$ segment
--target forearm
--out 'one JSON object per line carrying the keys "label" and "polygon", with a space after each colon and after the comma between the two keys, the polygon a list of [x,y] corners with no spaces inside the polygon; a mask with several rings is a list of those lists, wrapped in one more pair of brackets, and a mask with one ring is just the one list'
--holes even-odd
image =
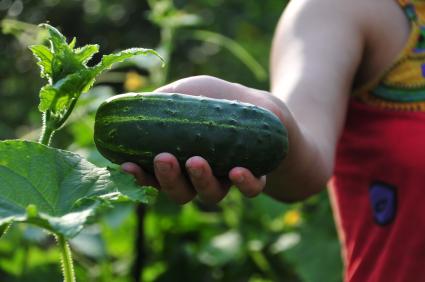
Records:
{"label": "forearm", "polygon": [[[324,151],[318,149],[319,144],[329,142],[320,142],[316,135],[300,128],[299,122],[297,122],[285,103],[279,97],[267,92],[247,87],[236,83],[232,83],[212,77],[206,76],[198,76],[193,78],[181,80],[174,84],[167,86],[167,92],[178,92],[196,95],[203,95],[214,98],[236,100],[243,102],[250,103],[269,110],[275,114],[282,122],[288,130],[289,140],[289,152],[285,159],[274,172],[267,176],[267,186],[265,192],[275,198],[282,201],[288,201],[301,200],[310,195],[317,192],[324,187],[327,178],[329,174],[331,164],[324,163],[321,153]],[[314,140],[308,136],[315,136]]]}
{"label": "forearm", "polygon": [[254,89],[238,84],[221,81],[214,89],[218,87],[223,87],[222,91],[217,91],[217,93],[223,93],[223,97],[219,97],[219,94],[214,95],[215,98],[229,98],[228,93],[232,93],[232,98],[244,102],[250,103],[267,109],[275,114],[281,121],[287,129],[289,138],[289,148],[287,156],[275,170],[267,176],[265,193],[281,201],[293,201],[302,200],[311,195],[318,192],[325,187],[327,180],[330,176],[333,164],[332,159],[333,153],[326,150],[325,146],[320,145],[328,141],[322,141],[320,137],[315,136],[315,132],[309,132],[306,128],[302,129],[300,123],[296,120],[286,104],[278,97],[268,92]]}
{"label": "forearm", "polygon": [[246,91],[252,94],[243,96],[250,97],[246,102],[250,102],[268,109],[278,116],[287,129],[289,141],[289,148],[287,156],[281,163],[278,168],[268,175],[266,184],[265,193],[280,201],[289,202],[302,200],[322,190],[326,185],[327,180],[331,177],[333,162],[332,160],[333,152],[326,152],[321,145],[320,138],[314,138],[314,134],[305,129],[302,129],[284,102],[277,97],[267,92],[252,89]]}
{"label": "forearm", "polygon": [[235,90],[231,92],[237,100],[254,104],[267,109],[274,113],[281,121],[288,131],[289,145],[288,153],[277,169],[268,175],[266,183],[265,193],[280,201],[289,202],[302,200],[314,194],[319,192],[325,187],[327,181],[331,175],[333,168],[333,146],[327,143],[331,142],[328,138],[324,137],[323,133],[318,133],[307,129],[311,128],[299,122],[291,112],[287,104],[282,101],[279,97],[268,92],[250,88],[237,84],[233,84]]}
{"label": "forearm", "polygon": [[289,140],[289,154],[279,167],[268,176],[266,192],[275,198],[285,201],[301,200],[323,189],[333,172],[337,144],[344,125],[348,101],[356,73],[360,64],[365,44],[363,29],[357,9],[341,9],[352,2],[344,0],[344,4],[338,4],[339,14],[332,13],[336,8],[336,1],[291,1],[279,23],[274,37],[271,55],[271,90],[275,103],[282,111],[282,120],[288,130]]}
{"label": "forearm", "polygon": [[280,117],[288,132],[289,146],[288,154],[279,167],[268,175],[266,184],[265,193],[278,200],[285,202],[299,201],[319,192],[326,187],[326,182],[330,177],[333,169],[332,152],[327,157],[321,148],[319,138],[315,138],[313,133],[301,127],[285,104],[276,97],[272,96],[275,102],[282,113]]}

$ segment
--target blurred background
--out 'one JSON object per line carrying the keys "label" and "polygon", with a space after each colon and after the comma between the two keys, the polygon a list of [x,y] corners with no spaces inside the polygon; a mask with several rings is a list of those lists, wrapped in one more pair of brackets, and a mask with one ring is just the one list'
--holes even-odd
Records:
{"label": "blurred background", "polygon": [[[56,27],[68,38],[77,37],[77,46],[92,43],[100,44],[100,52],[90,63],[95,64],[103,54],[132,47],[155,48],[166,60],[166,66],[162,68],[154,58],[146,57],[133,59],[102,75],[89,93],[82,95],[75,111],[64,129],[55,135],[53,146],[78,152],[97,165],[109,165],[96,151],[92,139],[95,108],[106,98],[119,93],[133,91],[149,91],[161,85],[184,77],[205,74],[265,90],[269,89],[268,70],[270,46],[275,26],[285,6],[286,1],[200,0],[195,1],[175,0],[138,1],[134,0],[0,0],[0,15],[2,31],[0,35],[0,139],[24,138],[30,140],[37,140],[41,123],[40,114],[37,109],[39,88],[46,83],[40,78],[38,68],[27,46],[45,41],[46,35],[37,28],[37,24],[47,22]],[[127,205],[117,206],[71,241],[78,281],[247,281],[251,282],[284,281],[328,282],[341,281],[342,268],[339,245],[326,191],[297,205],[282,204],[264,196],[245,200],[237,191],[233,191],[220,205],[209,206],[196,202],[180,207],[160,196],[154,206],[146,207]],[[25,225],[14,225],[0,241],[0,281],[61,281],[61,276],[58,262],[59,254],[54,239],[40,229]]]}

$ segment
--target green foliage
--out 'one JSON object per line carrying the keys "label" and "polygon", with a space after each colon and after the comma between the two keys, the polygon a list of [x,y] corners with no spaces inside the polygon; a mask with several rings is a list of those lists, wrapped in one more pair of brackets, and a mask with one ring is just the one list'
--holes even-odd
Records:
{"label": "green foliage", "polygon": [[267,78],[267,74],[265,70],[258,62],[248,51],[235,41],[229,38],[217,33],[209,31],[203,30],[194,30],[186,34],[187,37],[222,46],[229,50],[233,55],[246,65],[246,67],[252,71],[258,80],[264,80]]}
{"label": "green foliage", "polygon": [[320,281],[337,282],[342,280],[342,264],[340,256],[337,255],[340,251],[339,241],[335,239],[335,227],[331,215],[331,208],[327,199],[327,195],[323,193],[317,197],[304,204],[304,223],[299,229],[299,241],[306,243],[301,244],[297,244],[292,248],[287,251],[284,255],[287,260],[294,265],[295,270],[304,282],[313,282]]}
{"label": "green foliage", "polygon": [[[269,0],[261,1],[222,0],[176,1],[93,0],[81,1],[45,0],[41,1],[21,1],[24,7],[20,13],[10,7],[1,6],[0,17],[8,27],[9,35],[0,34],[0,71],[0,139],[23,137],[36,141],[39,135],[40,119],[36,105],[41,85],[37,68],[26,46],[44,44],[49,32],[37,27],[36,23],[47,22],[59,27],[67,35],[78,35],[78,42],[83,45],[94,41],[103,47],[85,65],[92,67],[100,62],[102,55],[120,50],[124,46],[147,46],[156,49],[167,62],[165,70],[154,56],[138,56],[99,76],[89,94],[81,96],[73,113],[52,142],[55,146],[76,152],[98,166],[110,165],[92,146],[94,111],[101,102],[112,95],[128,91],[151,91],[160,85],[183,77],[200,74],[207,74],[261,89],[269,88],[267,80],[258,80],[258,76],[230,47],[225,40],[210,39],[205,33],[200,36],[196,31],[207,31],[229,38],[247,51],[264,70],[268,68],[269,50],[275,26],[286,1]],[[77,281],[126,282],[134,280],[131,274],[136,236],[143,232],[146,244],[144,250],[145,259],[141,281],[237,281],[263,282],[278,281],[341,281],[341,263],[338,242],[326,193],[306,203],[293,205],[281,204],[265,196],[248,200],[242,198],[238,192],[233,190],[228,198],[218,206],[206,206],[198,202],[180,207],[160,195],[155,204],[147,209],[143,225],[137,227],[138,218],[132,204],[114,202],[114,209],[107,209],[97,224],[91,224],[69,242],[74,254]],[[16,223],[12,225],[0,240],[0,280],[5,282],[28,281],[60,281],[61,275],[57,263],[59,251],[51,237],[38,229],[28,230],[28,225]],[[229,251],[223,247],[226,238],[235,243]],[[13,1],[3,1],[2,5],[12,5]],[[74,43],[69,43],[71,48],[77,49]],[[173,29],[171,38],[168,27]]]}
{"label": "green foliage", "polygon": [[99,168],[86,161],[79,156],[73,153],[48,147],[40,144],[24,141],[1,141],[0,146],[0,153],[3,157],[0,161],[0,220],[0,226],[4,226],[14,222],[28,222],[44,228],[54,233],[69,237],[73,237],[79,233],[85,224],[95,216],[98,211],[115,201],[127,200],[148,203],[152,201],[156,194],[156,190],[147,187],[141,188],[135,184],[133,178],[111,169]]}
{"label": "green foliage", "polygon": [[174,4],[172,0],[147,0],[148,3],[151,9],[149,16],[150,20],[156,24],[164,28],[168,28],[177,29],[182,27],[189,26],[197,25],[201,22],[201,18],[197,15],[188,13],[187,11],[177,9]]}
{"label": "green foliage", "polygon": [[[136,55],[158,54],[151,49],[135,48],[104,56],[96,66],[90,68],[86,64],[99,49],[97,45],[87,45],[81,48],[75,49],[76,37],[67,45],[66,38],[57,29],[47,24],[41,24],[49,33],[50,50],[42,44],[30,47],[37,60],[41,70],[41,77],[48,79],[48,84],[41,88],[39,109],[43,114],[43,127],[39,144],[21,140],[4,141],[0,143],[0,152],[3,158],[0,164],[0,191],[5,192],[0,199],[0,236],[14,222],[24,222],[33,224],[52,232],[56,237],[61,254],[62,271],[65,282],[75,282],[75,274],[71,251],[67,239],[76,236],[88,222],[105,207],[116,201],[138,201],[146,204],[156,196],[154,188],[138,188],[133,178],[120,171],[98,168],[77,155],[48,147],[54,132],[61,128],[72,112],[80,95],[90,89],[99,74],[113,65]],[[46,171],[47,175],[41,178]]]}
{"label": "green foliage", "polygon": [[80,48],[75,48],[76,40],[75,38],[68,44],[65,37],[55,28],[47,24],[39,25],[48,30],[49,34],[50,49],[43,45],[33,45],[30,48],[37,60],[41,71],[41,77],[48,79],[48,84],[41,88],[40,93],[40,100],[39,111],[44,112],[49,111],[59,123],[58,128],[63,124],[63,120],[75,101],[83,93],[87,92],[93,85],[96,77],[104,71],[111,68],[113,64],[115,64],[137,55],[142,55],[151,54],[159,56],[154,50],[141,48],[132,48],[114,54],[104,55],[99,63],[92,67],[87,66],[87,62],[99,51],[99,45],[87,45]]}

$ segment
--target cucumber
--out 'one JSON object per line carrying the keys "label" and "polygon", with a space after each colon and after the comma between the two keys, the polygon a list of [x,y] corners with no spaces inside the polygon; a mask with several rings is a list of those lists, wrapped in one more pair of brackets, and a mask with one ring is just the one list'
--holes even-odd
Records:
{"label": "cucumber", "polygon": [[201,156],[209,162],[214,174],[219,177],[227,175],[230,169],[237,166],[248,168],[256,176],[267,174],[278,166],[287,153],[288,147],[287,131],[276,115],[266,109],[249,104],[234,101],[173,93],[129,93],[115,96],[102,103],[96,113],[95,124],[94,141],[99,152],[113,163],[120,164],[127,161],[136,163],[149,172],[153,172],[153,159],[158,153],[165,152],[171,153],[176,157],[183,169],[187,159],[193,156]]}

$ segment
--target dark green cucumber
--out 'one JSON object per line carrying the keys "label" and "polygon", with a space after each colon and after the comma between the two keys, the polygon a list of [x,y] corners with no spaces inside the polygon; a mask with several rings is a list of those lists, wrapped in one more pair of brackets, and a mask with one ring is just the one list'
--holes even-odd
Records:
{"label": "dark green cucumber", "polygon": [[187,159],[193,156],[201,156],[209,162],[216,176],[226,176],[230,169],[237,166],[248,168],[257,176],[266,174],[276,168],[287,153],[288,145],[287,131],[278,118],[270,111],[250,104],[226,100],[179,94],[153,93],[129,93],[115,96],[104,102],[99,108],[96,114],[94,141],[100,153],[114,163],[120,164],[128,161],[136,163],[149,172],[153,172],[153,159],[158,153],[167,152],[176,156],[182,168]]}

